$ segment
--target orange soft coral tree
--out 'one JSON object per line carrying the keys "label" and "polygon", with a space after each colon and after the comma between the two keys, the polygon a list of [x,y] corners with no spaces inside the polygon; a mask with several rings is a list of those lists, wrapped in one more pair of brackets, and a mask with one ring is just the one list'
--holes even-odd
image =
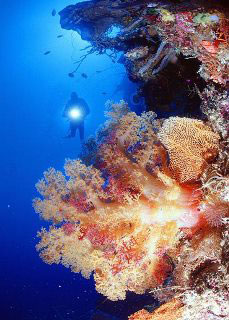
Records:
{"label": "orange soft coral tree", "polygon": [[45,219],[54,223],[47,232],[44,228],[39,234],[41,239],[37,247],[43,260],[47,263],[61,263],[75,272],[80,272],[87,278],[93,273],[97,291],[112,300],[125,299],[126,291],[131,291],[141,294],[148,289],[161,285],[173,268],[167,252],[176,247],[180,230],[187,231],[190,236],[202,223],[202,218],[198,210],[201,194],[197,189],[197,185],[181,185],[174,179],[168,165],[167,151],[160,142],[157,135],[159,128],[159,123],[155,120],[155,116],[152,112],[144,113],[141,117],[129,111],[124,102],[111,106],[107,114],[110,118],[99,132],[100,142],[96,149],[94,166],[87,166],[79,160],[67,160],[65,166],[65,175],[53,169],[46,171],[43,179],[38,182],[37,187],[44,199],[34,199],[35,210]]}

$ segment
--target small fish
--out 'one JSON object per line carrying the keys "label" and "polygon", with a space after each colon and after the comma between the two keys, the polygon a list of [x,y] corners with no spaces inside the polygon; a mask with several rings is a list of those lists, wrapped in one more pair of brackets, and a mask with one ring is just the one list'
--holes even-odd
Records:
{"label": "small fish", "polygon": [[82,73],[81,76],[86,79],[87,78],[88,78],[87,74],[86,73]]}
{"label": "small fish", "polygon": [[153,305],[145,305],[144,308],[145,309],[149,312],[151,313],[155,310],[156,306],[152,304]]}
{"label": "small fish", "polygon": [[158,6],[158,4],[154,3],[150,3],[146,6],[149,8],[154,8]]}
{"label": "small fish", "polygon": [[71,72],[69,74],[68,72],[68,76],[71,78],[74,78],[74,74],[75,73]]}
{"label": "small fish", "polygon": [[97,70],[96,73],[101,73],[103,71]]}
{"label": "small fish", "polygon": [[56,10],[54,8],[51,13],[53,17],[54,16],[56,15]]}
{"label": "small fish", "polygon": [[104,95],[108,94],[106,92],[102,92],[103,96]]}
{"label": "small fish", "polygon": [[48,51],[44,52],[44,55],[47,55],[51,53],[51,51]]}
{"label": "small fish", "polygon": [[58,35],[57,38],[62,38],[63,37],[62,33],[61,35]]}

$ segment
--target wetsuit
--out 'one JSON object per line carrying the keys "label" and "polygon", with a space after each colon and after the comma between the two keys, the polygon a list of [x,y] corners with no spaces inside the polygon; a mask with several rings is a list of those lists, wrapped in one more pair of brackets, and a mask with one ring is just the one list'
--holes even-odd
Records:
{"label": "wetsuit", "polygon": [[[85,101],[86,100],[76,97],[78,98],[71,99],[68,101],[66,105],[63,113],[63,117],[65,117],[69,120],[70,132],[68,136],[66,137],[70,138],[75,137],[76,133],[76,130],[79,129],[80,139],[82,142],[84,139],[84,120],[85,118],[90,112],[88,105]],[[80,114],[79,118],[75,119],[70,116],[69,113],[73,108],[77,108],[79,110]]]}

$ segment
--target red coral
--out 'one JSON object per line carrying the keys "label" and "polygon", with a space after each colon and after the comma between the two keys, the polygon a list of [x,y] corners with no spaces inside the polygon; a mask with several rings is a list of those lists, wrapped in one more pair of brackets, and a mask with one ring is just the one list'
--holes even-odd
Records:
{"label": "red coral", "polygon": [[217,53],[218,49],[218,41],[214,41],[202,40],[201,44],[206,50],[208,52],[211,54],[215,55]]}
{"label": "red coral", "polygon": [[80,226],[79,231],[80,231],[80,235],[78,237],[79,240],[83,240],[85,238],[87,231],[89,227],[90,226]]}
{"label": "red coral", "polygon": [[80,240],[84,240],[82,239],[87,238],[91,243],[94,248],[99,248],[103,250],[108,254],[108,252],[112,252],[112,248],[114,244],[114,239],[111,235],[107,230],[100,230],[96,224],[88,224],[90,225],[80,227],[80,236],[77,238]]}
{"label": "red coral", "polygon": [[91,225],[87,230],[85,235],[88,240],[89,238],[89,240],[94,247],[99,247],[97,248],[106,247],[112,244],[113,239],[111,237],[108,231],[109,230],[99,230],[99,228],[95,225]]}
{"label": "red coral", "polygon": [[80,194],[76,195],[72,195],[68,201],[69,204],[74,207],[80,212],[87,212],[94,208],[93,207],[92,203],[89,202],[85,194]]}
{"label": "red coral", "polygon": [[133,184],[131,185],[128,179],[122,178],[124,179],[117,178],[110,176],[109,179],[108,183],[108,187],[106,189],[107,193],[109,194],[118,201],[122,203],[125,199],[127,194],[131,196],[129,197],[134,197],[138,195],[139,194],[139,190],[135,188]]}
{"label": "red coral", "polygon": [[171,261],[167,255],[165,254],[157,260],[159,261],[157,262],[155,267],[154,268],[154,276],[156,279],[158,285],[162,285],[165,280],[171,272],[173,269],[173,265],[172,267]]}
{"label": "red coral", "polygon": [[70,235],[75,232],[75,224],[69,223],[65,223],[62,227],[64,231],[65,235],[69,236]]}
{"label": "red coral", "polygon": [[136,261],[136,262],[142,259],[142,254],[140,254],[139,250],[139,246],[137,242],[134,238],[135,237],[131,237],[131,238],[128,242],[126,241],[122,241],[122,245],[119,249],[117,253],[117,255],[121,261],[127,262],[129,265],[130,261]]}

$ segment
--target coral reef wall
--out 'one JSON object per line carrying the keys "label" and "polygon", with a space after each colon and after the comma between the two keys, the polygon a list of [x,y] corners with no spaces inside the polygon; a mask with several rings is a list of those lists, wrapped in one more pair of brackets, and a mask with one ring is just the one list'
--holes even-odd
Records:
{"label": "coral reef wall", "polygon": [[[101,0],[97,1],[87,1],[68,6],[60,12],[60,22],[63,28],[74,30],[91,43],[85,55],[95,52],[108,54],[114,62],[118,53],[122,52],[122,56],[118,61],[124,65],[131,80],[139,83],[139,91],[137,96],[143,96],[146,102],[146,109],[155,111],[159,114],[171,113],[173,109],[172,102],[176,101],[176,114],[190,114],[194,115],[199,114],[199,108],[200,100],[196,91],[196,85],[202,92],[208,82],[212,84],[219,85],[227,89],[228,85],[229,63],[229,13],[228,6],[224,7],[222,1],[147,1],[136,1],[128,0],[122,1]],[[110,36],[110,32],[115,27],[120,31],[114,36]]]}
{"label": "coral reef wall", "polygon": [[[35,211],[52,225],[48,230],[43,229],[39,232],[40,242],[36,245],[41,257],[47,264],[60,263],[87,278],[93,275],[97,291],[113,301],[125,299],[127,291],[143,294],[148,291],[163,304],[157,310],[140,310],[128,319],[181,319],[229,319],[229,172],[229,106],[228,87],[229,27],[228,12],[219,5],[198,1],[170,1],[164,2],[99,0],[83,2],[69,6],[60,12],[62,27],[79,32],[83,38],[91,42],[88,54],[92,52],[104,53],[109,49],[113,60],[118,51],[122,51],[124,64],[131,80],[141,82],[142,88],[138,95],[145,95],[146,101],[150,101],[156,87],[162,93],[167,84],[169,69],[174,77],[174,67],[182,61],[195,61],[197,68],[189,79],[179,81],[179,86],[184,87],[183,95],[195,95],[200,101],[201,119],[181,116],[159,119],[152,110],[138,116],[130,110],[125,102],[107,104],[107,120],[96,136],[86,142],[80,159],[74,160],[66,159],[64,174],[50,167],[36,186],[42,197],[34,200]],[[108,35],[112,26],[120,27],[120,32],[113,38]],[[148,105],[148,110],[154,109]]]}
{"label": "coral reef wall", "polygon": [[[199,73],[206,81],[211,80],[216,83],[226,85],[228,80],[229,39],[228,35],[229,29],[228,12],[217,4],[209,2],[193,1],[181,1],[181,3],[175,5],[168,1],[161,2],[141,1],[121,1],[102,0],[98,1],[88,1],[69,6],[60,12],[61,24],[63,28],[75,30],[80,33],[82,37],[90,41],[95,50],[103,52],[107,49],[123,51],[125,58],[125,64],[129,72],[132,79],[146,81],[153,78],[170,63],[176,63],[178,55],[182,55],[189,58],[195,58],[199,60],[200,64]],[[119,26],[120,30],[116,37],[109,37],[109,30],[114,26]]]}

